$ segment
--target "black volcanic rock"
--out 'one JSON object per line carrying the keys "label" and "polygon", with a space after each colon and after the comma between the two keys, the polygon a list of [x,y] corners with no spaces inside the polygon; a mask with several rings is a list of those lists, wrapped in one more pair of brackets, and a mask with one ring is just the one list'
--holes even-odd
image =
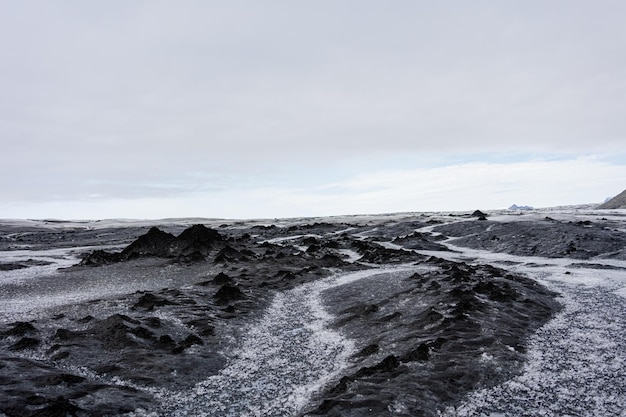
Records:
{"label": "black volcanic rock", "polygon": [[39,346],[41,342],[38,339],[30,337],[24,337],[9,347],[9,350],[14,351],[19,351],[27,349],[33,349]]}
{"label": "black volcanic rock", "polygon": [[138,324],[139,322],[121,314],[115,314],[97,323],[88,330],[88,333],[93,335],[97,339],[102,342],[104,348],[110,350],[117,350],[129,347],[137,346],[137,341],[132,337],[130,332],[132,328],[131,324]]}
{"label": "black volcanic rock", "polygon": [[34,334],[38,332],[38,331],[31,323],[27,322],[14,322],[12,328],[8,330],[0,333],[7,336],[24,336],[27,334]]}
{"label": "black volcanic rock", "polygon": [[335,254],[325,254],[320,258],[319,263],[321,266],[326,267],[337,267],[344,266],[346,263],[341,257]]}
{"label": "black volcanic rock", "polygon": [[246,255],[228,245],[220,250],[215,257],[214,262],[219,263],[224,263],[242,261],[247,259]]}
{"label": "black volcanic rock", "polygon": [[216,243],[224,241],[224,237],[216,231],[200,224],[196,224],[183,231],[176,239],[176,244],[179,255],[186,255],[191,253],[198,252],[206,255],[210,249],[214,247]]}
{"label": "black volcanic rock", "polygon": [[413,262],[423,260],[424,256],[418,254],[412,251],[400,249],[402,250],[385,248],[379,245],[375,245],[369,247],[363,254],[363,256],[357,261],[361,262],[381,264],[388,263],[394,263]]}
{"label": "black volcanic rock", "polygon": [[15,262],[8,262],[6,263],[0,262],[0,271],[8,271],[28,268],[34,266],[43,266],[52,264],[52,262],[32,259],[29,259],[25,261]]}
{"label": "black volcanic rock", "polygon": [[134,309],[138,308],[142,308],[148,311],[152,311],[156,307],[175,304],[174,303],[162,297],[157,296],[151,293],[144,293],[140,298],[133,306]]}
{"label": "black volcanic rock", "polygon": [[195,251],[187,254],[182,254],[177,257],[177,262],[183,264],[191,264],[193,263],[206,261],[206,257],[199,251]]}
{"label": "black volcanic rock", "polygon": [[220,285],[224,285],[233,283],[233,279],[228,275],[223,272],[218,273],[213,279],[200,282],[196,283],[195,285],[203,286]]}
{"label": "black volcanic rock", "polygon": [[471,217],[478,217],[479,219],[482,218],[486,218],[488,215],[479,210],[475,210],[471,215]]}
{"label": "black volcanic rock", "polygon": [[73,416],[77,416],[79,412],[84,411],[78,407],[68,400],[62,397],[57,398],[48,402],[47,402],[45,407],[38,410],[34,413],[29,415],[32,417],[56,417]]}
{"label": "black volcanic rock", "polygon": [[151,257],[174,258],[178,262],[184,264],[205,261],[210,251],[224,245],[225,238],[218,232],[199,224],[186,229],[177,237],[156,227],[152,227],[146,234],[140,236],[120,253],[111,253],[101,250],[97,250],[83,257],[79,265],[84,266],[100,266],[115,263],[126,260],[143,257]]}
{"label": "black volcanic rock", "polygon": [[217,301],[218,304],[227,304],[232,301],[238,300],[244,298],[242,291],[236,286],[227,284],[222,286],[217,292],[214,297]]}
{"label": "black volcanic rock", "polygon": [[81,260],[80,265],[83,266],[98,266],[110,264],[118,262],[122,259],[120,253],[110,253],[103,250],[97,250],[87,255]]}
{"label": "black volcanic rock", "polygon": [[417,232],[411,234],[406,236],[395,238],[392,243],[399,245],[407,249],[419,250],[442,251],[450,251],[447,247],[441,244],[431,241],[428,234]]}
{"label": "black volcanic rock", "polygon": [[211,282],[212,284],[221,285],[229,284],[233,282],[232,278],[226,274],[222,272],[219,273],[219,274],[215,276]]}
{"label": "black volcanic rock", "polygon": [[121,256],[125,259],[140,256],[171,257],[178,257],[184,260],[202,260],[217,243],[224,240],[223,236],[216,231],[208,228],[203,225],[195,225],[186,229],[177,237],[174,236],[155,227],[151,228],[148,233],[139,237],[136,241],[123,250]]}
{"label": "black volcanic rock", "polygon": [[162,231],[156,227],[152,227],[147,233],[141,236],[122,251],[121,255],[125,260],[133,257],[150,256],[165,257],[170,257],[174,255],[175,248],[175,244],[177,241],[176,237],[169,233]]}
{"label": "black volcanic rock", "polygon": [[9,271],[28,268],[25,265],[17,263],[0,263],[0,271]]}

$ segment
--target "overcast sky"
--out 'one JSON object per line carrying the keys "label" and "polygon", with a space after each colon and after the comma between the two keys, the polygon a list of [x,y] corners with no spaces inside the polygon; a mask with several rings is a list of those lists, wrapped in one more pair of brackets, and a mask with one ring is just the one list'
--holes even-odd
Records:
{"label": "overcast sky", "polygon": [[192,216],[238,218],[506,208],[514,203],[540,207],[601,201],[626,189],[626,1],[340,1],[56,1],[0,0],[0,218],[152,218]]}

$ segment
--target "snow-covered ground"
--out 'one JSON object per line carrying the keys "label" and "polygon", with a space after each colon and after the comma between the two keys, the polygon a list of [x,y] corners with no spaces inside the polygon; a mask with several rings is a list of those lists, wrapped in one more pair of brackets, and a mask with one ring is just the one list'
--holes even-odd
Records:
{"label": "snow-covered ground", "polygon": [[[604,259],[584,261],[560,258],[521,257],[499,253],[493,253],[454,246],[452,241],[448,245],[458,253],[429,253],[445,258],[471,260],[478,263],[489,263],[530,277],[562,295],[558,298],[565,308],[553,319],[540,329],[530,340],[527,363],[522,374],[502,384],[472,393],[462,405],[446,409],[441,415],[447,417],[483,416],[490,417],[543,416],[626,416],[626,303],[626,261]],[[624,269],[602,269],[597,265],[602,265]]]}

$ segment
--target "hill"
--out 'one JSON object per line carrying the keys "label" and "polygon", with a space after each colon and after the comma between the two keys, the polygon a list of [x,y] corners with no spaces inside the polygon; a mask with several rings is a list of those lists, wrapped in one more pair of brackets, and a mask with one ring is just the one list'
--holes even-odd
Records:
{"label": "hill", "polygon": [[623,192],[597,207],[597,209],[626,209],[626,189]]}

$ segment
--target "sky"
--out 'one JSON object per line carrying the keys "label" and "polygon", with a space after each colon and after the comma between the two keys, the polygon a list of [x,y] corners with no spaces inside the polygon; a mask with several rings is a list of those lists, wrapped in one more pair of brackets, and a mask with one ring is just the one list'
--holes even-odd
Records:
{"label": "sky", "polygon": [[72,219],[197,217],[262,218],[509,208],[512,204],[542,207],[601,202],[626,188],[626,8],[624,1],[420,1],[320,0],[312,1],[110,0],[105,2],[0,0],[0,218],[49,218]]}

